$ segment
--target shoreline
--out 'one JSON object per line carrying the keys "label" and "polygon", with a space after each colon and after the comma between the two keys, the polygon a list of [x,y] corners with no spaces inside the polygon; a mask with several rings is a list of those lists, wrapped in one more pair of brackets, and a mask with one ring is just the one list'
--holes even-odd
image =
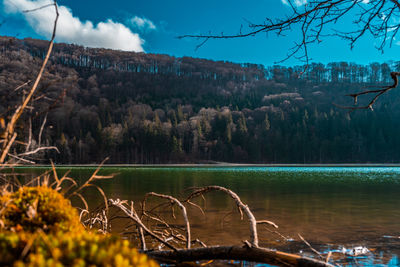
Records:
{"label": "shoreline", "polygon": [[[400,163],[342,163],[334,164],[336,163],[326,164],[286,164],[282,163],[276,164],[257,164],[235,163],[230,163],[220,162],[222,163],[190,164],[103,164],[101,168],[158,168],[167,167],[196,168],[209,168],[216,167],[214,168],[233,167],[266,167],[264,168],[273,167],[400,167]],[[55,164],[54,166],[57,168],[67,168],[71,167],[78,168],[76,167],[87,168],[95,168],[100,166],[97,164]],[[49,164],[38,164],[36,165],[1,165],[1,167],[6,168],[49,168],[53,167]]]}

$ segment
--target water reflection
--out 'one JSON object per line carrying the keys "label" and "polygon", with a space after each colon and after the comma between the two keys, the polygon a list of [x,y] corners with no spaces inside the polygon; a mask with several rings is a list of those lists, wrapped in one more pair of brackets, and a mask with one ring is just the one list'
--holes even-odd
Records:
{"label": "water reflection", "polygon": [[[118,172],[117,177],[110,181],[103,181],[99,184],[111,198],[127,199],[139,202],[146,192],[152,191],[180,197],[187,195],[186,188],[210,185],[220,185],[235,191],[250,207],[257,218],[272,220],[280,226],[279,231],[283,235],[298,240],[297,233],[303,235],[309,242],[322,251],[329,249],[335,250],[341,247],[365,246],[374,250],[375,257],[351,258],[345,263],[350,266],[361,263],[365,265],[380,264],[395,266],[399,264],[400,246],[400,238],[387,238],[400,236],[400,167],[394,167],[197,167],[193,168],[171,167],[151,167],[125,168],[110,167],[103,169],[102,174]],[[221,193],[213,193],[207,196],[206,218],[196,209],[190,210],[191,219],[194,223],[193,233],[209,244],[225,243],[239,244],[248,237],[248,227],[245,221],[241,221],[229,198]],[[296,253],[305,246],[300,242],[286,242],[266,229],[260,229],[260,244],[267,246],[281,247]],[[93,168],[75,168],[57,168],[61,173],[69,169],[73,170],[70,175],[80,180],[87,179],[93,171]],[[88,191],[88,198],[93,204],[100,200],[100,196],[94,191]],[[44,169],[34,169],[37,174]]]}

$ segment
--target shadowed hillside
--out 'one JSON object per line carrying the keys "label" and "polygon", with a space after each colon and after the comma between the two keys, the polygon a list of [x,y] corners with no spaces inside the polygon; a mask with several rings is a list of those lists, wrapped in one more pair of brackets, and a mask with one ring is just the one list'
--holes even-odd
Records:
{"label": "shadowed hillside", "polygon": [[[218,161],[258,163],[329,163],[352,162],[398,162],[400,158],[400,126],[397,122],[400,116],[399,105],[399,93],[396,89],[381,98],[373,111],[354,112],[349,115],[346,110],[337,109],[332,103],[351,104],[345,95],[351,92],[357,92],[369,86],[378,86],[391,83],[390,71],[400,71],[400,62],[376,63],[365,66],[345,62],[324,64],[312,64],[302,76],[297,75],[303,70],[304,66],[288,67],[230,63],[184,57],[180,58],[161,55],[86,48],[74,45],[57,44],[35,100],[41,101],[39,107],[27,113],[26,118],[33,116],[32,129],[37,136],[46,117],[46,124],[40,142],[54,144],[60,149],[60,153],[50,152],[47,156],[53,158],[56,163],[96,163],[110,155],[110,163],[166,163]],[[24,95],[24,88],[14,90],[20,85],[34,78],[46,51],[46,41],[0,37],[0,117],[10,116],[9,111]],[[26,126],[17,131],[28,139],[29,130]]]}

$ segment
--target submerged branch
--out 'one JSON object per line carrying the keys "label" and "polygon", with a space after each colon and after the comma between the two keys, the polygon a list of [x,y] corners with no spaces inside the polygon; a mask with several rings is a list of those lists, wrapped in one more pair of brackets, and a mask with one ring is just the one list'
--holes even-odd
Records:
{"label": "submerged branch", "polygon": [[281,266],[301,266],[330,267],[334,267],[331,264],[314,259],[293,254],[265,248],[257,247],[221,246],[211,247],[187,249],[180,249],[176,251],[143,251],[149,256],[161,262],[191,262],[203,260],[211,260],[215,259],[226,260],[238,260],[276,265]]}

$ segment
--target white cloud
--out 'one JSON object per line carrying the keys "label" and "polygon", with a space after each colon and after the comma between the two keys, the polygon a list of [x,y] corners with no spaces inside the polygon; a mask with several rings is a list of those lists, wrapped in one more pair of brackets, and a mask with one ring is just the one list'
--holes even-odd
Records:
{"label": "white cloud", "polygon": [[[140,52],[144,51],[143,47],[144,41],[137,33],[133,33],[129,28],[122,24],[113,21],[109,19],[104,22],[99,22],[96,26],[90,21],[82,22],[78,17],[74,17],[71,10],[65,6],[59,6],[59,12],[60,16],[58,21],[57,28],[56,41],[78,44],[91,47],[117,49],[119,50]],[[24,13],[21,11],[37,8],[52,2],[48,0],[3,0],[4,8],[7,13],[22,14],[27,21],[36,33],[49,38],[52,33],[55,15],[53,7],[49,7],[32,12]]]}
{"label": "white cloud", "polygon": [[[291,2],[293,3],[293,4],[298,7],[303,5],[307,4],[307,0],[295,0]],[[289,5],[289,1],[292,1],[290,0],[281,0],[282,3],[286,5]]]}
{"label": "white cloud", "polygon": [[145,29],[155,30],[156,28],[155,24],[150,20],[146,18],[142,17],[143,18],[136,16],[129,20],[129,23],[133,26],[140,29],[147,30]]}

